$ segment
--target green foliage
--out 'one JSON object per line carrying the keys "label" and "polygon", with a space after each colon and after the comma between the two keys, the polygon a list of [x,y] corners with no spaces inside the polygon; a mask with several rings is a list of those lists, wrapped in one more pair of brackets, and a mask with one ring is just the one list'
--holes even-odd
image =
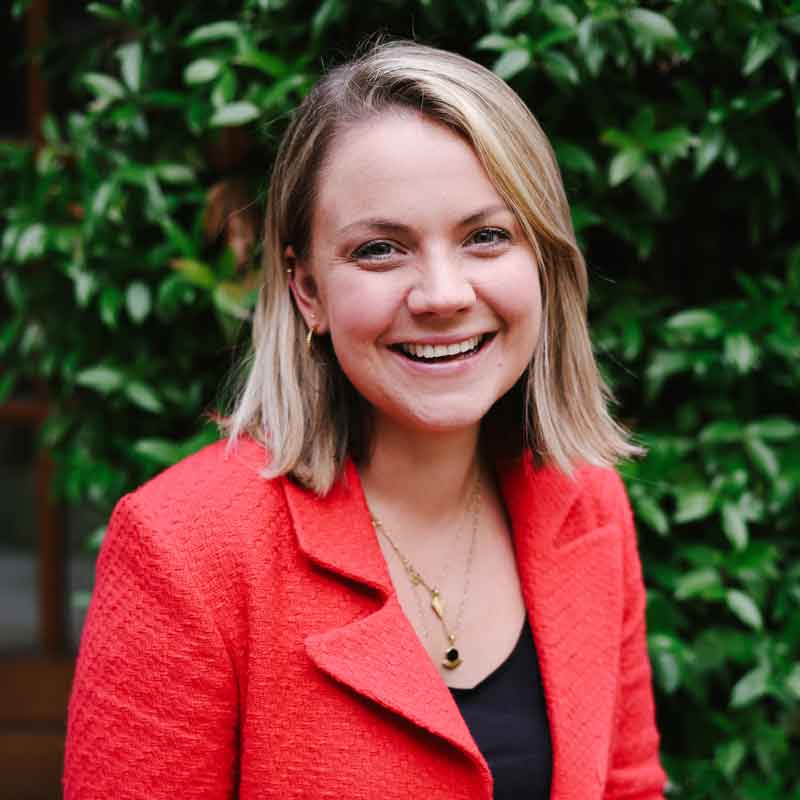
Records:
{"label": "green foliage", "polygon": [[56,456],[60,491],[71,501],[109,507],[121,493],[214,437],[214,426],[202,423],[245,337],[256,288],[255,251],[243,259],[208,228],[213,185],[238,180],[258,205],[285,117],[323,68],[374,29],[419,38],[481,60],[511,82],[535,112],[554,141],[593,278],[592,318],[599,358],[620,400],[620,414],[650,450],[646,459],[623,468],[637,516],[649,593],[649,630],[664,754],[675,798],[800,799],[800,544],[800,424],[795,404],[800,388],[800,252],[795,231],[800,179],[798,56],[800,5],[796,0],[667,0],[640,5],[625,0],[507,1],[425,0],[412,6],[388,0],[367,4],[336,0],[313,4],[268,0],[185,2],[172,12],[135,0],[89,4],[93,25],[86,47],[47,50],[49,73],[71,91],[70,111],[48,120],[42,149],[0,144],[1,258],[5,315],[0,323],[0,398],[33,380],[46,383],[54,406],[41,438]]}

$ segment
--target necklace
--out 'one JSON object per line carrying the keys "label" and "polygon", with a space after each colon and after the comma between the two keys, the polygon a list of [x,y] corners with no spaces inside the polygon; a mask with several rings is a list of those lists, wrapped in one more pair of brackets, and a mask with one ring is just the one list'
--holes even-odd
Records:
{"label": "necklace", "polygon": [[[372,515],[374,529],[384,537],[398,557],[413,587],[422,586],[429,594],[431,608],[441,624],[447,643],[442,664],[447,669],[454,669],[461,665],[462,659],[456,645],[457,633],[460,627],[470,582],[481,504],[480,481],[478,472],[467,512],[472,511],[472,523],[470,544],[465,571],[464,591],[463,591],[454,625],[450,627],[445,617],[444,605],[438,585],[429,583],[402,552],[379,519]],[[424,631],[427,639],[427,628],[424,611],[416,590],[414,595],[417,602]],[[459,528],[458,541],[461,528]]]}

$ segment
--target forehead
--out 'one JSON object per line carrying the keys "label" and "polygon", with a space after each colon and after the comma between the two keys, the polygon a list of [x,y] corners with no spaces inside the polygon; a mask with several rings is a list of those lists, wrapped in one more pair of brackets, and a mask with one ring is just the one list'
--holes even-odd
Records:
{"label": "forehead", "polygon": [[428,219],[447,213],[459,218],[477,206],[503,202],[473,149],[462,137],[445,126],[416,113],[393,110],[349,127],[335,139],[319,177],[315,214],[321,224],[346,225],[353,217],[366,214],[393,217]]}

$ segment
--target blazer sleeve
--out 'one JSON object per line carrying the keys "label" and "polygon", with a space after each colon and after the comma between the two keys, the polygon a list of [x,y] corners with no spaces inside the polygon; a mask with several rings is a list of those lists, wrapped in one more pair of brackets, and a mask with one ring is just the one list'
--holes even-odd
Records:
{"label": "blazer sleeve", "polygon": [[191,799],[220,800],[234,797],[236,780],[238,712],[236,675],[227,648],[210,612],[209,599],[176,536],[159,535],[159,525],[166,512],[137,507],[136,494],[122,499],[114,511],[97,561],[95,587],[84,627],[69,705],[63,782],[65,800],[143,800]]}
{"label": "blazer sleeve", "polygon": [[646,640],[646,597],[633,517],[625,489],[617,475],[619,511],[623,536],[623,559],[625,600],[620,659],[620,672],[610,759],[610,768],[606,785],[605,800],[662,800],[666,778],[659,760],[659,737],[656,725],[650,664]]}

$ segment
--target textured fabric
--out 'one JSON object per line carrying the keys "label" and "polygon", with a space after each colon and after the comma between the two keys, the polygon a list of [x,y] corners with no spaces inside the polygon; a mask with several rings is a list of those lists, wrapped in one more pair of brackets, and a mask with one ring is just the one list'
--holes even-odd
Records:
{"label": "textured fabric", "polygon": [[[118,503],[98,558],[95,588],[84,628],[69,708],[64,777],[65,800],[318,798],[399,800],[416,797],[474,800],[492,798],[492,776],[450,693],[402,612],[373,530],[355,467],[351,463],[331,493],[322,499],[284,479],[267,481],[257,476],[266,456],[259,445],[246,440],[227,458],[220,442],[181,462]],[[522,589],[539,656],[553,748],[553,800],[651,800],[662,797],[664,776],[660,767],[644,626],[645,601],[633,524],[622,484],[614,471],[586,467],[569,478],[554,469],[535,469],[528,458],[500,469],[502,491],[512,524]]]}
{"label": "textured fabric", "polygon": [[548,800],[551,781],[551,764],[552,758],[548,723],[535,646],[529,624],[526,619],[517,643],[508,658],[492,673],[471,689],[450,689],[475,741],[491,769],[494,785],[494,800]]}

